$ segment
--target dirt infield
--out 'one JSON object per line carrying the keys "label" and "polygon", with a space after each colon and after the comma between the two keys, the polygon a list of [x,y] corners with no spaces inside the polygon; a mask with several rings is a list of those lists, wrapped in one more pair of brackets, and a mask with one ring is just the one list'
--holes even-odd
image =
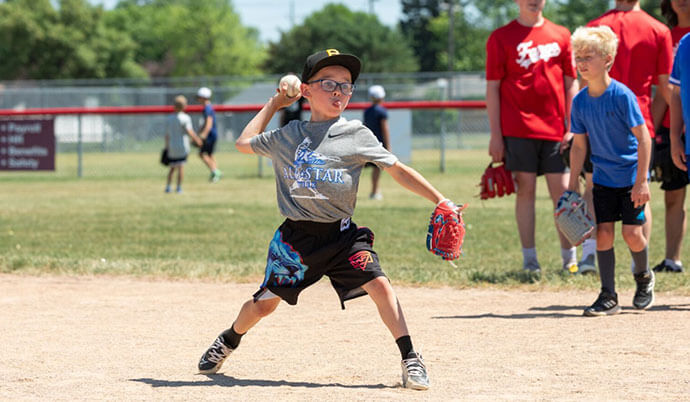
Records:
{"label": "dirt infield", "polygon": [[[421,348],[429,367],[432,389],[424,392],[401,389],[398,349],[378,317],[373,303],[367,298],[355,299],[341,312],[336,295],[324,281],[303,293],[298,307],[282,304],[274,314],[258,324],[217,375],[207,376],[195,374],[197,360],[218,333],[229,325],[242,301],[254,292],[256,285],[190,282],[149,281],[116,277],[37,277],[0,275],[0,400],[36,399],[51,400],[370,400],[560,399],[565,400],[688,400],[690,393],[690,298],[660,294],[653,310],[641,313],[626,307],[618,317],[583,318],[580,311],[597,296],[590,292],[539,292],[413,288],[396,286],[416,345]],[[620,292],[622,304],[630,307],[632,292]]]}

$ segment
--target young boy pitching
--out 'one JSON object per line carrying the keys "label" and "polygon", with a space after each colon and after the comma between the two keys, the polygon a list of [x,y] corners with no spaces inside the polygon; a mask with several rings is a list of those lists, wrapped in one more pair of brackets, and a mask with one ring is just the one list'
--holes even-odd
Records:
{"label": "young boy pitching", "polygon": [[615,314],[620,311],[615,283],[614,222],[622,220],[622,236],[630,249],[635,268],[634,275],[637,286],[632,305],[638,309],[648,309],[654,302],[654,273],[648,269],[647,241],[641,229],[645,221],[644,207],[650,198],[647,176],[651,153],[651,141],[647,127],[634,93],[620,82],[610,78],[608,72],[616,56],[618,38],[607,25],[593,28],[578,28],[572,36],[572,42],[577,69],[588,85],[577,94],[573,101],[571,117],[571,131],[575,134],[571,152],[571,172],[569,190],[578,191],[578,177],[582,169],[587,149],[587,136],[591,149],[591,161],[593,165],[593,199],[597,225],[597,257],[601,282],[601,292],[595,302],[584,310],[584,316],[599,316]]}
{"label": "young boy pitching", "polygon": [[281,88],[247,125],[236,142],[236,147],[243,153],[263,155],[272,159],[276,178],[278,207],[286,219],[275,232],[269,247],[264,281],[251,299],[244,303],[231,327],[221,333],[199,361],[199,371],[206,374],[215,373],[249,330],[264,317],[272,313],[282,299],[293,306],[297,303],[300,292],[326,275],[342,302],[368,293],[377,307],[381,318],[393,336],[400,350],[402,361],[402,383],[404,387],[423,390],[429,387],[427,371],[421,355],[414,350],[402,310],[391,285],[381,268],[373,244],[374,236],[371,230],[358,226],[352,221],[360,175],[364,166],[369,162],[381,167],[403,186],[435,203],[449,202],[417,172],[398,161],[360,121],[348,121],[341,116],[351,97],[360,69],[360,60],[353,55],[341,54],[334,48],[312,54],[307,58],[302,75],[301,95],[310,102],[311,121],[292,121],[284,127],[268,132],[263,132],[274,114],[297,100],[299,95],[288,99],[285,88]]}

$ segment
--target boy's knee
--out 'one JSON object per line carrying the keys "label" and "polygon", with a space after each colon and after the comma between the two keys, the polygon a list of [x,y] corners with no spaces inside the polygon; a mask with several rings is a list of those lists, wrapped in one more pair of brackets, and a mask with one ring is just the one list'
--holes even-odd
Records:
{"label": "boy's knee", "polygon": [[260,316],[260,317],[264,317],[269,315],[274,312],[280,302],[280,298],[275,298],[271,299],[265,300],[260,300],[256,302],[250,301],[248,302],[253,304],[253,308],[256,314]]}
{"label": "boy's knee", "polygon": [[624,225],[622,229],[622,235],[624,239],[627,244],[639,244],[640,242],[644,243],[646,241],[643,234],[642,226],[632,225]]}
{"label": "boy's knee", "polygon": [[364,290],[370,295],[375,294],[382,294],[393,293],[393,289],[388,280],[385,276],[380,276],[370,281],[363,286]]}

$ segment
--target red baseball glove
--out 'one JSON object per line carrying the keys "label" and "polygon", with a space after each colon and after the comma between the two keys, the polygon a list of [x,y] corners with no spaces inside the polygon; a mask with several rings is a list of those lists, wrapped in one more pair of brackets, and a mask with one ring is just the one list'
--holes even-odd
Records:
{"label": "red baseball glove", "polygon": [[480,198],[483,200],[496,197],[495,196],[501,197],[505,195],[509,195],[515,192],[515,185],[510,171],[506,169],[504,163],[501,163],[494,167],[492,162],[490,163],[482,176],[480,184]]}
{"label": "red baseball glove", "polygon": [[435,208],[431,216],[426,241],[427,249],[434,254],[439,256],[445,260],[454,260],[460,257],[465,231],[465,227],[461,212],[467,206],[463,205],[458,206],[447,200],[442,200]]}

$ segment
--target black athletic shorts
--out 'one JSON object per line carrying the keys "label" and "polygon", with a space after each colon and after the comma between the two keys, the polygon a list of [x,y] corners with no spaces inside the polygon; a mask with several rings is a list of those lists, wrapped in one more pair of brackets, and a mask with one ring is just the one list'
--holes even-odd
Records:
{"label": "black athletic shorts", "polygon": [[505,149],[506,168],[511,171],[518,172],[530,172],[539,175],[547,173],[564,173],[568,172],[568,167],[566,166],[560,153],[560,142],[525,138],[509,137],[504,137]]}
{"label": "black athletic shorts", "polygon": [[217,141],[214,139],[213,141],[209,141],[208,138],[204,140],[199,152],[201,154],[206,154],[211,155],[214,153],[215,147]]}
{"label": "black athletic shorts", "polygon": [[[653,155],[652,172],[652,177],[656,180],[662,183],[660,188],[665,191],[671,191],[681,189],[689,184],[687,172],[681,170],[676,167],[672,160],[670,149],[670,129],[662,126],[657,130]],[[685,135],[681,137],[685,145]]]}
{"label": "black athletic shorts", "polygon": [[641,225],[645,223],[646,219],[644,212],[644,205],[636,209],[631,199],[631,194],[632,186],[619,188],[615,188],[599,185],[595,183],[593,186],[593,200],[597,224],[598,223],[622,221],[623,224],[630,225]]}
{"label": "black athletic shorts", "polygon": [[380,276],[385,276],[379,264],[378,257],[373,249],[374,233],[366,227],[358,227],[348,218],[343,220],[330,223],[321,223],[306,221],[293,221],[287,218],[276,231],[269,247],[264,281],[253,297],[255,302],[268,290],[294,306],[297,302],[299,293],[325,276],[329,277],[332,285],[339,296],[343,310],[345,301],[365,295],[362,285]]}

